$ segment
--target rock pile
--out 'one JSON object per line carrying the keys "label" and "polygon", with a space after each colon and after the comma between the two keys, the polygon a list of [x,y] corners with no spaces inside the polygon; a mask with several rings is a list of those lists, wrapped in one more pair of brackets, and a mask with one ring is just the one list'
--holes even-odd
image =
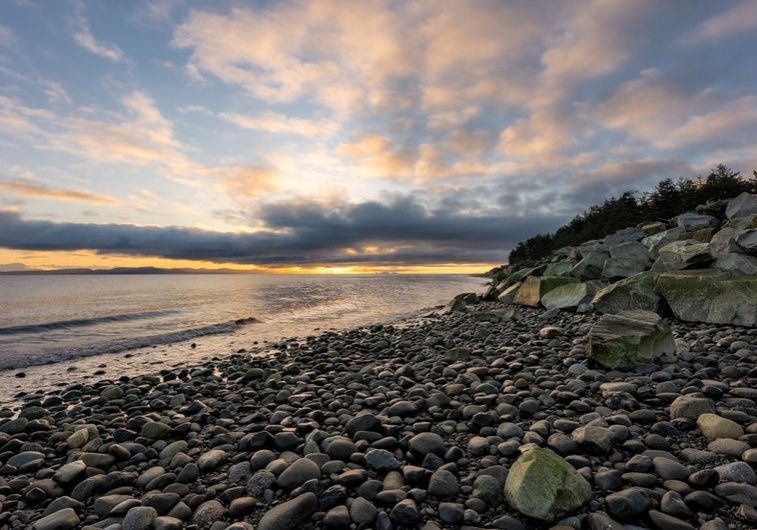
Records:
{"label": "rock pile", "polygon": [[504,302],[537,307],[584,312],[594,310],[613,314],[628,310],[669,311],[678,319],[686,321],[754,327],[757,323],[757,195],[744,193],[726,203],[722,217],[691,212],[679,215],[668,224],[654,222],[624,229],[599,240],[588,241],[578,246],[560,249],[546,263],[517,270],[503,269],[495,277],[486,297]]}

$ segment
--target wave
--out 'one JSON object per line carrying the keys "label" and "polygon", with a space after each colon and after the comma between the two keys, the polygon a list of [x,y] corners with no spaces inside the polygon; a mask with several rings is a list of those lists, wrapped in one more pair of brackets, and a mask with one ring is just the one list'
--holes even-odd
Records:
{"label": "wave", "polygon": [[172,310],[160,310],[158,311],[149,311],[138,313],[133,313],[87,318],[55,321],[44,323],[15,326],[0,328],[0,335],[9,335],[25,333],[33,333],[95,325],[105,323],[129,321],[147,319],[173,315],[178,313],[178,311]]}
{"label": "wave", "polygon": [[241,327],[246,325],[261,322],[253,317],[248,317],[226,322],[161,334],[107,342],[80,347],[71,347],[49,352],[42,354],[27,352],[20,352],[5,358],[0,358],[0,370],[9,370],[32,366],[49,364],[102,354],[111,354],[136,349],[181,342],[204,336],[232,333]]}

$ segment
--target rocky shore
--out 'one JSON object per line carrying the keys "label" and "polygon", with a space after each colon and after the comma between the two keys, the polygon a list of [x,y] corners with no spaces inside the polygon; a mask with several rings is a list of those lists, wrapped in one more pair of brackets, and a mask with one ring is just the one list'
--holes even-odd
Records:
{"label": "rocky shore", "polygon": [[284,530],[298,528],[369,529],[415,528],[578,529],[744,529],[757,527],[757,329],[669,320],[676,343],[673,350],[625,369],[608,369],[588,356],[589,333],[601,317],[592,312],[572,313],[470,300],[464,311],[434,315],[402,325],[370,327],[279,344],[271,357],[235,355],[196,367],[72,386],[48,395],[27,395],[20,410],[0,409],[0,524],[1,528],[163,530],[183,528]]}

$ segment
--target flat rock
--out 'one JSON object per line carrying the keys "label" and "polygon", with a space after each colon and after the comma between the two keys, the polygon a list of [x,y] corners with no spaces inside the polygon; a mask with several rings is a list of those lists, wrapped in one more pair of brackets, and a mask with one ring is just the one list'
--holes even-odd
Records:
{"label": "flat rock", "polygon": [[589,332],[587,352],[588,356],[609,368],[631,368],[642,361],[652,360],[665,354],[676,351],[676,346],[670,327],[655,313],[641,310],[623,311],[616,315],[605,314]]}

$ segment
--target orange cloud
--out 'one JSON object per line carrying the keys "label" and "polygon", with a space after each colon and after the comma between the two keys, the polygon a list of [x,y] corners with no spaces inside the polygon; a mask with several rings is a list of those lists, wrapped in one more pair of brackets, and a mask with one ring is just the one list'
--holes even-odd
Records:
{"label": "orange cloud", "polygon": [[120,204],[120,201],[107,195],[103,195],[83,190],[73,190],[49,187],[41,184],[15,180],[17,181],[0,181],[0,188],[16,195],[64,201],[76,201],[115,205]]}

